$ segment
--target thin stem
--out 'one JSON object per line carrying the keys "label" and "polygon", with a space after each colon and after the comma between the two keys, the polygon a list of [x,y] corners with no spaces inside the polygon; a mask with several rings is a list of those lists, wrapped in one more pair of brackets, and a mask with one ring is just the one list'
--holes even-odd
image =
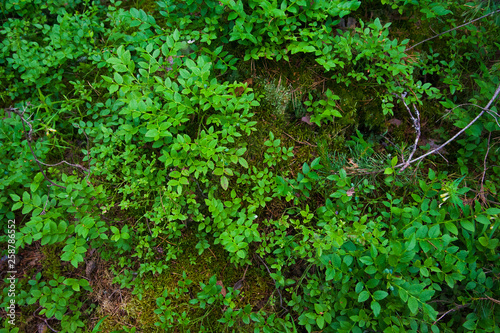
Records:
{"label": "thin stem", "polygon": [[[283,308],[282,301],[282,296],[280,291],[276,284],[276,280],[271,276],[270,276],[273,280],[275,284],[275,287],[279,294],[280,298],[280,305],[285,311],[289,311],[284,307]],[[266,268],[266,269],[270,275],[272,274],[264,260],[258,255],[256,253],[256,255],[259,259],[264,265]]]}
{"label": "thin stem", "polygon": [[[27,141],[28,146],[31,152],[33,157],[37,164],[40,170],[40,171],[44,177],[51,185],[52,186],[56,186],[65,189],[67,188],[63,186],[55,183],[51,180],[48,177],[45,173],[42,167],[42,162],[39,161],[31,145],[32,137],[32,127],[31,123],[27,121],[24,117],[25,110],[21,113],[18,109],[14,108],[9,108],[8,110],[13,112],[17,114],[22,120],[23,130],[25,133]],[[30,128],[29,133],[26,129],[25,123],[28,124],[29,128]]]}
{"label": "thin stem", "polygon": [[413,105],[415,111],[415,115],[414,116],[410,109],[406,103],[404,99],[405,95],[399,95],[409,114],[413,122],[413,127],[415,128],[416,134],[415,142],[412,150],[408,158],[406,164],[403,159],[404,166],[401,169],[401,171],[408,167],[412,158],[418,147],[418,143],[420,138],[421,132],[420,119],[420,115],[418,110],[414,104]]}
{"label": "thin stem", "polygon": [[484,181],[486,173],[487,168],[486,167],[487,158],[490,150],[490,146],[491,132],[490,132],[488,137],[487,148],[487,152],[486,152],[483,164],[483,172],[481,182],[481,188],[483,188]]}
{"label": "thin stem", "polygon": [[454,308],[447,311],[438,318],[433,324],[434,325],[444,317],[448,314],[452,312],[456,311],[469,306],[471,304],[466,304],[464,305],[460,305]]}
{"label": "thin stem", "polygon": [[406,52],[412,49],[421,44],[438,37],[450,32],[458,29],[489,16],[493,15],[500,12],[500,9],[495,11],[468,22],[454,28],[448,30],[442,33],[438,34],[434,36],[424,40],[406,49],[405,52]]}
{"label": "thin stem", "polygon": [[408,165],[423,159],[429,155],[437,152],[447,145],[455,140],[459,136],[464,132],[471,126],[486,112],[485,110],[489,109],[499,94],[500,92],[500,84],[496,90],[493,96],[488,103],[484,108],[470,123],[451,138],[447,141],[438,147],[415,159],[409,160],[405,163],[401,163],[395,166],[395,168],[399,168],[404,166],[405,164],[409,164]]}

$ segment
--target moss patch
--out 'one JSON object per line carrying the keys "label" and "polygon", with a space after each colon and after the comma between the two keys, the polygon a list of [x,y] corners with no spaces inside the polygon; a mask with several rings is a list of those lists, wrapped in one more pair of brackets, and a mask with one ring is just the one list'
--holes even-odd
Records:
{"label": "moss patch", "polygon": [[[205,331],[219,332],[218,320],[224,316],[225,307],[220,304],[215,304],[202,309],[198,306],[188,303],[201,291],[200,283],[206,284],[213,275],[217,275],[217,281],[226,290],[230,287],[234,287],[237,282],[245,276],[239,295],[234,299],[237,309],[249,304],[256,311],[266,304],[269,297],[275,290],[272,280],[258,265],[250,265],[245,275],[246,266],[236,267],[228,262],[226,253],[221,246],[213,245],[199,256],[194,250],[198,239],[193,231],[186,233],[177,244],[179,251],[177,257],[169,262],[169,268],[160,274],[146,274],[141,277],[137,276],[133,282],[135,295],[131,296],[123,307],[123,312],[110,313],[101,326],[104,332],[109,332],[127,326],[141,327],[145,332],[164,332],[164,329],[155,326],[155,322],[160,322],[160,315],[172,315],[178,323],[178,327],[172,332],[198,332],[202,326]],[[166,309],[159,315],[155,313],[158,297],[166,297],[171,302]],[[183,312],[189,320],[189,325],[183,327],[182,322]],[[109,308],[109,304],[101,304],[100,312],[106,316],[105,305]],[[187,280],[192,280],[191,284],[184,289],[182,284]]]}

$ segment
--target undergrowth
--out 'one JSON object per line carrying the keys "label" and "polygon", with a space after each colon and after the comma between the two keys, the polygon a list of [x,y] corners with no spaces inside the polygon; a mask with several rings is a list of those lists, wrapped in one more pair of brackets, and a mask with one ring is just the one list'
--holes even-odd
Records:
{"label": "undergrowth", "polygon": [[498,113],[495,99],[499,86],[497,6],[481,0],[472,2],[379,0],[291,1],[89,1],[8,1],[2,4],[0,62],[0,146],[0,212],[4,234],[2,310],[6,332],[281,332],[498,332],[499,279],[498,229],[499,221]]}

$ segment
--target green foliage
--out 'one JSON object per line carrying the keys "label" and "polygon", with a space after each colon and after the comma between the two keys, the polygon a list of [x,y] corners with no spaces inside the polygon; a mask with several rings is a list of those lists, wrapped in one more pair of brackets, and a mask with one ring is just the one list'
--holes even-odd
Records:
{"label": "green foliage", "polygon": [[48,319],[55,318],[61,322],[62,332],[83,332],[82,328],[86,326],[80,318],[82,303],[79,299],[82,290],[90,291],[89,282],[85,279],[64,278],[63,276],[54,275],[53,279],[46,282],[41,280],[42,275],[39,272],[34,279],[27,282],[30,286],[29,294],[23,296],[27,304],[34,304],[36,301],[42,308],[39,314],[44,314]]}
{"label": "green foliage", "polygon": [[[35,245],[56,251],[47,261],[69,262],[20,278],[19,308],[54,321],[59,332],[79,332],[90,326],[90,311],[81,311],[91,290],[89,280],[82,278],[83,264],[94,251],[113,264],[114,282],[131,289],[135,301],[155,300],[146,326],[157,330],[287,332],[307,331],[340,332],[440,332],[495,332],[500,316],[496,305],[499,292],[498,217],[498,111],[495,103],[478,121],[469,126],[500,84],[499,68],[496,62],[498,27],[489,18],[417,45],[434,34],[430,30],[446,31],[462,23],[462,15],[477,17],[477,8],[495,9],[482,3],[466,5],[444,1],[375,0],[363,2],[346,0],[324,1],[159,1],[139,7],[139,3],[34,0],[3,3],[0,52],[0,94],[3,104],[18,108],[1,110],[0,139],[0,218],[16,220],[16,249],[26,252]],[[429,150],[436,140],[448,140],[457,129],[468,127],[464,135],[448,145],[447,165],[436,155],[427,163],[399,168],[414,148],[420,154],[407,113],[409,105],[422,111],[417,134]],[[245,277],[222,283],[226,267],[262,273],[263,303],[242,285]],[[389,140],[394,122],[403,124],[395,144]],[[186,266],[210,266],[209,252],[218,264],[203,271],[188,270]],[[8,287],[4,287],[2,306],[6,306]],[[110,327],[103,319],[93,328]],[[164,286],[154,279],[168,275]],[[392,146],[378,144],[383,136]],[[121,331],[135,331],[132,324]]]}

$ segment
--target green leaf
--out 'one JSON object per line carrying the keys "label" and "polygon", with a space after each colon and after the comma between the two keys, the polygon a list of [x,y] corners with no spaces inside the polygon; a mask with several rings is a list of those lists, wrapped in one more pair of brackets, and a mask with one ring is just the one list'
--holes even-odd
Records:
{"label": "green leaf", "polygon": [[484,215],[480,215],[476,217],[475,220],[480,223],[485,225],[489,225],[490,224],[490,220]]}
{"label": "green leaf", "polygon": [[495,215],[500,214],[500,208],[490,208],[486,210],[486,213],[489,215]]}
{"label": "green leaf", "polygon": [[128,69],[125,65],[119,64],[117,65],[113,65],[113,68],[118,72],[127,72],[128,70]]}
{"label": "green leaf", "polygon": [[246,252],[242,250],[237,251],[237,256],[243,259],[245,258],[246,254]]}
{"label": "green leaf", "polygon": [[246,151],[248,149],[244,147],[242,148],[241,148],[236,151],[236,155],[238,156],[242,156]]}
{"label": "green leaf", "polygon": [[323,329],[325,322],[324,317],[322,316],[318,316],[316,319],[316,324],[318,325],[319,329]]}
{"label": "green leaf", "polygon": [[107,76],[101,75],[101,76],[104,80],[105,81],[109,83],[113,83],[113,79],[112,78]]}
{"label": "green leaf", "polygon": [[387,297],[388,295],[389,294],[385,291],[378,290],[373,293],[373,299],[378,300],[376,301],[381,300]]}
{"label": "green leaf", "polygon": [[23,194],[22,199],[25,204],[29,203],[31,200],[31,198],[28,192],[24,191],[26,192],[23,192]]}
{"label": "green leaf", "polygon": [[115,84],[111,85],[108,89],[110,94],[112,94],[118,90],[119,88],[119,86]]}
{"label": "green leaf", "polygon": [[12,207],[11,209],[14,211],[22,207],[23,203],[21,202],[16,202]]}
{"label": "green leaf", "polygon": [[71,260],[71,264],[76,268],[78,268],[78,262],[79,262],[76,258]]}
{"label": "green leaf", "polygon": [[11,197],[13,201],[20,201],[20,197],[18,195],[14,194],[10,194]]}
{"label": "green leaf", "polygon": [[39,182],[33,182],[32,184],[31,182],[30,189],[32,193],[36,191],[38,188],[40,184]]}
{"label": "green leaf", "polygon": [[244,158],[240,157],[239,156],[238,160],[240,164],[241,165],[245,168],[248,168],[248,164],[246,160]]}
{"label": "green leaf", "polygon": [[173,36],[174,41],[178,41],[180,37],[180,33],[178,29],[174,29],[176,30],[174,31],[172,36]]}
{"label": "green leaf", "polygon": [[89,286],[89,282],[85,279],[83,279],[83,278],[79,280],[79,282],[80,286],[85,287]]}
{"label": "green leaf", "polygon": [[326,281],[328,281],[332,280],[335,276],[335,271],[333,267],[328,267],[326,270],[325,277]]}
{"label": "green leaf", "polygon": [[418,302],[416,298],[412,296],[411,296],[408,301],[408,306],[412,314],[416,314],[418,310]]}
{"label": "green leaf", "polygon": [[304,175],[307,175],[309,173],[310,169],[310,168],[307,163],[304,163],[302,168]]}
{"label": "green leaf", "polygon": [[446,229],[450,232],[456,235],[458,235],[458,229],[454,223],[452,222],[446,222],[445,225]]}
{"label": "green leaf", "polygon": [[114,74],[114,78],[115,82],[119,84],[123,84],[123,77],[119,74],[115,72]]}
{"label": "green leaf", "polygon": [[398,288],[398,292],[401,299],[405,302],[408,300],[408,292],[404,289],[400,288],[399,290]]}
{"label": "green leaf", "polygon": [[466,220],[465,221],[461,221],[460,223],[463,228],[469,231],[474,232],[475,230],[474,224],[470,221]]}
{"label": "green leaf", "polygon": [[108,316],[108,315],[99,320],[91,332],[91,333],[95,333],[99,332],[99,328],[100,326],[103,322]]}
{"label": "green leaf", "polygon": [[227,178],[226,176],[222,176],[221,179],[221,185],[224,190],[227,190],[228,188],[229,183]]}
{"label": "green leaf", "polygon": [[368,274],[372,274],[371,275],[376,273],[377,272],[377,268],[374,266],[368,266],[365,268],[365,272]]}
{"label": "green leaf", "polygon": [[233,11],[233,12],[230,13],[228,17],[228,21],[234,20],[237,16],[238,18],[238,13]]}
{"label": "green leaf", "polygon": [[159,134],[157,129],[150,129],[145,135],[146,137],[150,137],[153,138],[157,136]]}
{"label": "green leaf", "polygon": [[359,294],[358,298],[358,302],[360,303],[364,302],[369,299],[370,296],[369,292],[365,291],[363,291]]}
{"label": "green leaf", "polygon": [[376,301],[372,301],[371,304],[371,308],[373,311],[375,317],[378,317],[381,311],[381,307],[379,303]]}
{"label": "green leaf", "polygon": [[466,321],[462,326],[470,331],[475,331],[477,326],[476,320],[475,319],[471,319],[471,320]]}
{"label": "green leaf", "polygon": [[479,243],[485,247],[487,247],[487,249],[489,245],[489,241],[487,237],[480,237],[479,239]]}
{"label": "green leaf", "polygon": [[111,57],[112,58],[110,58],[105,61],[113,65],[120,64],[122,64],[122,61],[120,59]]}
{"label": "green leaf", "polygon": [[366,265],[373,265],[373,259],[370,257],[368,256],[364,256],[360,258],[359,261]]}

